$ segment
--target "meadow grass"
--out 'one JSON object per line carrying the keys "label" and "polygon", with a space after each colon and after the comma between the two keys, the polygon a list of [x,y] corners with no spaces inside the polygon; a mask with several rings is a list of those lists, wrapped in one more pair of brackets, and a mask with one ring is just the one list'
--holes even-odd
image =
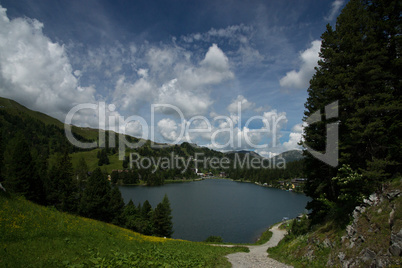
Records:
{"label": "meadow grass", "polygon": [[14,197],[8,198],[0,195],[0,267],[149,267],[231,267],[229,263],[224,256],[230,253],[248,250],[239,247],[235,248],[215,247],[203,243],[146,236],[109,224],[57,211],[53,208],[45,207],[34,204],[20,197]]}

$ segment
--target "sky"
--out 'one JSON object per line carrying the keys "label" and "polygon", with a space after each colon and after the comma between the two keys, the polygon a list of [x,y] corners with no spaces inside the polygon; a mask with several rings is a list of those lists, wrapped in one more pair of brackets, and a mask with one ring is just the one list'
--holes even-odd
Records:
{"label": "sky", "polygon": [[[13,99],[31,109],[45,113],[64,122],[70,117],[73,124],[85,127],[104,128],[165,143],[179,143],[186,141],[221,151],[251,150],[268,157],[293,149],[298,149],[303,127],[302,122],[309,82],[319,59],[320,38],[328,23],[335,26],[336,18],[347,1],[342,0],[220,1],[123,1],[89,0],[85,1],[37,0],[0,0],[0,96]],[[78,105],[86,108],[71,110]]]}

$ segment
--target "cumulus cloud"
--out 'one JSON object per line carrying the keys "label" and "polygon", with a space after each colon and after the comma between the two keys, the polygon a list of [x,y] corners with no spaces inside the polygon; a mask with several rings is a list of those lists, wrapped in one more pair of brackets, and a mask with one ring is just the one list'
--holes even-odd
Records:
{"label": "cumulus cloud", "polygon": [[164,139],[168,141],[175,141],[179,136],[178,130],[178,126],[174,120],[168,118],[164,118],[157,123],[157,129]]}
{"label": "cumulus cloud", "polygon": [[304,128],[306,125],[305,121],[304,123],[297,124],[294,126],[293,127],[291,132],[289,135],[289,139],[288,141],[283,143],[283,147],[285,151],[290,150],[301,149],[301,147],[298,143],[302,140],[302,136]]}
{"label": "cumulus cloud", "polygon": [[241,110],[242,111],[244,111],[252,109],[255,107],[255,103],[248,101],[244,96],[240,95],[237,96],[237,97],[227,108],[228,111],[233,114],[238,112],[238,108],[240,104]]}
{"label": "cumulus cloud", "polygon": [[332,6],[330,11],[328,15],[324,17],[324,20],[328,21],[332,21],[338,13],[342,6],[343,6],[344,2],[344,0],[335,0],[332,4]]}
{"label": "cumulus cloud", "polygon": [[230,68],[229,60],[222,50],[214,43],[208,50],[203,60],[199,64],[199,66],[190,66],[188,65],[180,66],[180,68],[176,68],[177,72],[178,81],[181,86],[185,88],[198,88],[213,85],[219,84],[227,80],[233,79],[234,75]]}
{"label": "cumulus cloud", "polygon": [[314,68],[318,65],[320,46],[321,48],[321,41],[316,40],[311,43],[311,47],[304,51],[300,53],[301,65],[299,71],[293,70],[289,72],[285,76],[280,79],[280,86],[285,89],[305,89],[308,87],[309,81],[314,73]]}
{"label": "cumulus cloud", "polygon": [[[201,92],[194,92],[190,90],[186,90],[180,87],[177,79],[174,79],[161,86],[158,91],[155,103],[160,104],[169,104],[177,107],[185,118],[188,118],[193,116],[205,114],[213,103],[208,94]],[[176,114],[178,113],[174,110],[166,106],[162,106],[156,110],[166,114]]]}
{"label": "cumulus cloud", "polygon": [[139,72],[144,76],[137,80],[133,83],[127,82],[125,76],[120,76],[115,85],[115,90],[113,94],[113,98],[114,102],[118,104],[120,109],[137,112],[138,108],[143,105],[145,101],[152,101],[154,92],[156,90],[154,85],[146,79],[147,72],[141,69]]}
{"label": "cumulus cloud", "polygon": [[80,87],[78,79],[75,75],[80,76],[81,72],[74,72],[63,45],[53,42],[42,33],[43,25],[40,21],[24,18],[19,18],[11,20],[7,17],[6,10],[0,6],[0,94],[4,97],[11,98],[32,109],[47,113],[63,121],[65,115],[71,107],[75,104],[95,101],[95,89],[92,87]]}

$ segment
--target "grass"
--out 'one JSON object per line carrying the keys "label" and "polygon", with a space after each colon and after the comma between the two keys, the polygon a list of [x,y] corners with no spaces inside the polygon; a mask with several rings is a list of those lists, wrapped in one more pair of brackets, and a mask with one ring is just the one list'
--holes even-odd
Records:
{"label": "grass", "polygon": [[270,240],[273,234],[268,228],[261,236],[257,241],[255,244],[256,245],[260,245],[264,244]]}
{"label": "grass", "polygon": [[93,171],[94,170],[99,167],[103,170],[107,172],[109,174],[115,169],[119,170],[123,169],[122,163],[124,162],[118,159],[118,155],[117,153],[113,155],[108,155],[108,160],[109,158],[110,164],[108,165],[98,166],[98,162],[97,153],[102,149],[93,149],[95,150],[80,152],[74,153],[70,155],[71,157],[71,161],[74,169],[76,168],[78,164],[80,159],[83,157],[85,160],[88,166],[89,170]]}
{"label": "grass", "polygon": [[149,267],[231,267],[229,263],[224,256],[237,251],[246,251],[246,248],[235,248],[213,247],[203,243],[146,236],[109,224],[81,217],[59,212],[52,208],[44,207],[34,204],[20,197],[7,198],[0,195],[0,267]]}

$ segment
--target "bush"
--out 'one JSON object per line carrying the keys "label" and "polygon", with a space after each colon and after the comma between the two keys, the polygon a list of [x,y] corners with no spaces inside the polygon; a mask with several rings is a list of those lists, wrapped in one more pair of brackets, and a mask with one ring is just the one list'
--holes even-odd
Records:
{"label": "bush", "polygon": [[223,241],[222,237],[218,236],[209,236],[205,241],[205,242],[214,243],[223,243]]}
{"label": "bush", "polygon": [[306,216],[307,215],[302,215],[304,216],[300,219],[294,219],[292,222],[290,233],[296,236],[302,235],[306,234],[309,230],[310,221],[309,220]]}

